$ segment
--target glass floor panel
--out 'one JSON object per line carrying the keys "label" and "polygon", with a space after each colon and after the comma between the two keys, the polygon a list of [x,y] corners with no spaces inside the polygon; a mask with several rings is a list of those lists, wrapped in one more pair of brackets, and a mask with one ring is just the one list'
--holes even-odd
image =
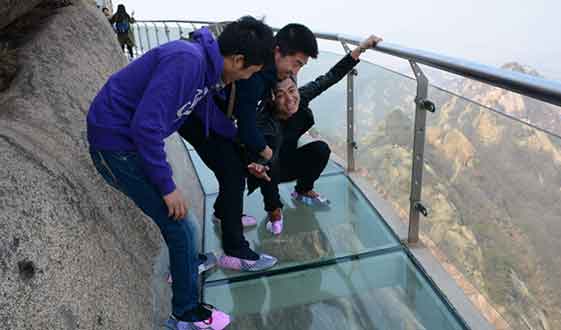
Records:
{"label": "glass floor panel", "polygon": [[[218,183],[214,175],[211,170],[207,167],[199,156],[193,148],[188,142],[184,141],[185,146],[189,153],[191,159],[193,163],[194,167],[203,187],[203,191],[205,195],[210,195],[218,193]],[[342,166],[331,160],[330,160],[321,175],[331,175],[344,173],[344,170]]]}
{"label": "glass floor panel", "polygon": [[318,330],[362,329],[369,330],[386,329],[397,330],[446,330],[465,329],[434,291],[426,279],[420,275],[405,253],[401,251],[397,251],[332,265],[262,277],[250,280],[213,285],[204,287],[205,301],[218,307],[231,315],[233,320],[228,329],[261,330],[271,329]]}
{"label": "glass floor panel", "polygon": [[[313,208],[291,199],[290,194],[295,183],[282,184],[279,188],[284,207],[284,232],[276,237],[266,230],[266,213],[263,209],[262,195],[259,190],[245,197],[244,212],[256,216],[259,222],[257,226],[245,229],[245,236],[255,250],[279,257],[279,263],[273,270],[296,266],[383,249],[398,247],[400,243],[379,215],[359,191],[344,174],[321,177],[316,183],[316,189],[332,201],[329,208]],[[219,227],[210,222],[213,212],[213,205],[216,195],[206,197],[205,231],[204,246],[205,252],[213,251],[221,253],[221,246],[219,236]],[[250,274],[218,269],[206,273],[206,282],[228,278],[248,276]]]}
{"label": "glass floor panel", "polygon": [[219,189],[218,183],[214,174],[204,163],[195,150],[190,150],[189,154],[198,177],[200,181],[204,195],[210,195],[218,193]]}

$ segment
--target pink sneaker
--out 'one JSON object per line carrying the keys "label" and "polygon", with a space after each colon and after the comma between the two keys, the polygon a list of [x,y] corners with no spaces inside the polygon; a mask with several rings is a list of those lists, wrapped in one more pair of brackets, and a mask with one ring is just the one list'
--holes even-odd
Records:
{"label": "pink sneaker", "polygon": [[169,330],[221,330],[225,328],[230,322],[230,316],[223,312],[216,309],[212,305],[203,304],[204,308],[206,308],[211,311],[211,316],[207,319],[202,321],[194,322],[189,322],[181,321],[177,319],[172,315],[170,315],[170,318],[165,322],[164,327]]}
{"label": "pink sneaker", "polygon": [[248,260],[226,255],[221,256],[218,261],[218,266],[225,269],[236,270],[241,271],[252,272],[256,272],[268,269],[273,267],[279,260],[275,257],[264,254],[259,254],[260,258],[257,260]]}
{"label": "pink sneaker", "polygon": [[[257,219],[254,217],[250,215],[247,215],[243,214],[241,219],[243,228],[255,226],[257,223]],[[219,225],[221,221],[222,220],[214,215],[212,216],[212,220],[215,225]]]}
{"label": "pink sneaker", "polygon": [[208,305],[204,306],[211,310],[212,314],[209,319],[197,322],[188,322],[191,324],[191,328],[186,329],[193,330],[221,330],[225,328],[230,322],[230,316],[227,314],[214,308],[213,306]]}
{"label": "pink sneaker", "polygon": [[279,235],[282,233],[283,229],[283,220],[282,209],[278,208],[268,214],[267,220],[266,229],[274,235]]}

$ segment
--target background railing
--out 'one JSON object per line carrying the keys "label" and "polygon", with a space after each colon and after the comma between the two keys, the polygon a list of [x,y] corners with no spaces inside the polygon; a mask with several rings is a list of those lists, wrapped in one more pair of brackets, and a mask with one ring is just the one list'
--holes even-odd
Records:
{"label": "background railing", "polygon": [[[333,151],[341,158],[352,177],[374,188],[409,224],[408,244],[415,244],[420,241],[433,252],[486,317],[500,329],[561,329],[561,258],[557,252],[561,249],[561,184],[561,111],[561,84],[534,76],[488,66],[383,42],[373,50],[406,60],[412,69],[412,75],[400,73],[363,60],[345,82],[338,83],[311,104],[316,114],[316,124],[311,133],[328,141]],[[191,31],[211,22],[197,21],[138,21],[134,26],[137,55],[157,45],[186,35]],[[320,56],[302,70],[299,80],[304,83],[325,72],[341,58],[340,54],[321,52]],[[429,67],[460,76],[447,80],[443,89],[429,84]],[[359,44],[358,38],[337,34],[317,33],[318,39],[347,46]],[[419,222],[420,215],[428,216],[427,221]]]}

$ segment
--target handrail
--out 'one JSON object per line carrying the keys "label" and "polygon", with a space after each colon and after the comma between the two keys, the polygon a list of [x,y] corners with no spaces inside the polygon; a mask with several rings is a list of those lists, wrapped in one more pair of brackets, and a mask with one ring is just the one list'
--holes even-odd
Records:
{"label": "handrail", "polygon": [[[508,90],[559,106],[561,106],[561,83],[554,81],[521,73],[493,67],[469,61],[422,50],[410,48],[387,42],[380,42],[373,50],[390,55],[412,61],[475,80]],[[316,37],[327,40],[344,42],[355,45],[358,45],[362,40],[356,37],[341,34],[325,33],[315,33]]]}
{"label": "handrail", "polygon": [[[426,111],[434,112],[434,103],[427,99],[429,83],[418,64],[423,64],[444,71],[475,80],[555,105],[561,106],[561,83],[530,75],[492,67],[465,60],[442,55],[426,51],[404,47],[387,42],[383,42],[371,49],[382,53],[408,60],[413,70],[417,85],[414,140],[411,187],[408,242],[411,246],[419,242],[419,218],[421,213],[425,217],[429,214],[421,199],[423,163],[426,123]],[[354,172],[354,154],[356,145],[354,139],[354,87],[352,75],[348,75],[347,100],[347,172]],[[181,20],[145,21],[139,20],[138,23],[144,24],[149,49],[150,43],[147,26],[152,24],[156,30],[155,34],[158,42],[157,24],[176,23],[180,28],[182,24],[190,24],[197,28],[196,24],[201,25],[213,24],[217,22],[203,21]],[[315,32],[316,37],[320,39],[339,42],[348,49],[348,45],[358,45],[362,40],[356,37],[342,34]],[[538,127],[532,123],[522,122],[529,126],[551,134],[548,130]],[[514,118],[517,122],[521,122],[519,118]],[[507,113],[501,115],[510,117]],[[272,29],[278,31],[277,27]]]}
{"label": "handrail", "polygon": [[[372,49],[376,51],[425,65],[501,88],[537,99],[554,105],[561,106],[561,83],[530,75],[493,67],[469,61],[422,50],[410,48],[387,42],[382,42]],[[343,42],[355,45],[359,44],[361,39],[356,37],[343,34],[339,34],[320,32],[315,33],[317,38],[326,40]],[[176,23],[199,24],[211,24],[216,22],[197,20],[138,20],[137,23]]]}
{"label": "handrail", "polygon": [[139,23],[176,23],[195,24],[213,24],[217,22],[209,21],[187,20],[137,20],[134,22]]}

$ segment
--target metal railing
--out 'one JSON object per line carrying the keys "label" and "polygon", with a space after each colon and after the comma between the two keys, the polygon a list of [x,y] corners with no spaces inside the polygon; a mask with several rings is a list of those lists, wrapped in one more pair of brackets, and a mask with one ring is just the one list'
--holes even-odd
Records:
{"label": "metal railing", "polygon": [[[428,80],[419,66],[421,64],[497,87],[546,102],[553,105],[561,106],[561,83],[541,78],[497,68],[421,50],[404,47],[386,42],[382,42],[371,50],[407,60],[410,64],[417,82],[417,91],[415,99],[416,109],[415,113],[412,174],[411,181],[408,244],[416,244],[419,240],[419,219],[421,214],[427,217],[427,211],[421,200],[426,122],[427,112],[435,112],[434,103],[427,99],[429,84]],[[139,31],[142,24],[146,33],[146,40],[139,39],[140,53],[144,52],[144,40],[148,49],[152,48],[148,26],[152,24],[156,41],[156,46],[160,44],[159,26],[163,28],[165,39],[170,40],[169,26],[174,25],[178,26],[180,37],[184,33],[182,25],[190,25],[194,30],[200,26],[215,23],[210,21],[178,20],[166,20],[152,21],[138,20],[135,30]],[[355,170],[355,154],[356,144],[354,134],[355,121],[354,116],[355,101],[354,96],[354,78],[356,70],[347,75],[347,146],[346,150],[347,170],[350,172]],[[348,45],[358,45],[362,39],[348,35],[320,32],[315,34],[318,39],[340,42],[344,49],[348,51]]]}

